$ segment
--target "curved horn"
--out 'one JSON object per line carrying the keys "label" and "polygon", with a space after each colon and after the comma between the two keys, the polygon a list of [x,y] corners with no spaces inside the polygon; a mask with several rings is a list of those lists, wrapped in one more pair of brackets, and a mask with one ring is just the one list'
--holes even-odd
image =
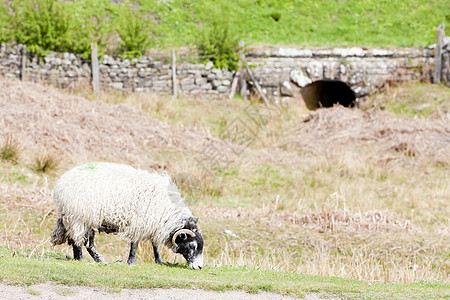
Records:
{"label": "curved horn", "polygon": [[185,233],[191,236],[191,237],[195,237],[196,236],[195,233],[188,229],[182,229],[178,231],[173,235],[172,242],[172,243],[175,247],[179,247],[178,246],[175,241],[179,234],[180,235],[181,233]]}

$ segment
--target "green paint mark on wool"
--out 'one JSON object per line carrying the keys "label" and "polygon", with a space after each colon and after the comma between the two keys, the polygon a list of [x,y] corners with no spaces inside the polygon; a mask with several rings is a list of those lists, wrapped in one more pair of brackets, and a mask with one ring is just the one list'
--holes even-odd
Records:
{"label": "green paint mark on wool", "polygon": [[97,163],[88,163],[90,164],[86,164],[84,168],[84,169],[89,170],[95,170],[97,166]]}

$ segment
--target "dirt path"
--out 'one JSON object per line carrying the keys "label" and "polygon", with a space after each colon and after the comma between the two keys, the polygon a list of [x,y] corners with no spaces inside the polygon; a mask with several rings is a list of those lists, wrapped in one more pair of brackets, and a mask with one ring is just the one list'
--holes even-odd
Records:
{"label": "dirt path", "polygon": [[[243,291],[230,291],[222,292],[208,291],[196,289],[123,289],[118,293],[111,293],[100,288],[79,286],[66,286],[49,283],[38,284],[28,287],[7,285],[0,282],[0,299],[17,299],[26,300],[47,299],[82,300],[86,299],[107,300],[127,300],[146,299],[165,300],[170,299],[174,300],[203,299],[225,300],[238,299],[243,299],[247,300],[258,299],[284,300],[295,299],[290,297],[272,293],[249,294]],[[317,294],[309,294],[303,299],[311,300],[320,299]]]}

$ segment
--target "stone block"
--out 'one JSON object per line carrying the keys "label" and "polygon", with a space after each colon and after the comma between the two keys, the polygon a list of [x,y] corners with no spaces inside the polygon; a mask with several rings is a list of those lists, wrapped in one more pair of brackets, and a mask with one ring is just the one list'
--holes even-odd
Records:
{"label": "stone block", "polygon": [[293,97],[293,90],[292,86],[289,81],[285,81],[281,83],[280,92],[283,97],[284,96]]}
{"label": "stone block", "polygon": [[217,91],[220,93],[225,93],[229,91],[229,87],[221,85],[222,86],[218,86],[217,89]]}
{"label": "stone block", "polygon": [[198,85],[205,85],[207,83],[207,79],[203,77],[199,77],[195,78],[195,84]]}
{"label": "stone block", "polygon": [[183,78],[179,80],[180,84],[180,85],[184,86],[182,85],[194,85],[195,83],[195,78],[193,77],[186,77],[184,78]]}
{"label": "stone block", "polygon": [[205,66],[206,71],[207,70],[211,70],[214,64],[212,63],[214,62],[208,61]]}
{"label": "stone block", "polygon": [[299,87],[303,87],[307,85],[313,81],[307,76],[305,75],[301,69],[295,69],[290,72],[290,80],[297,84]]}
{"label": "stone block", "polygon": [[220,69],[215,68],[211,70],[211,73],[219,77],[219,76],[223,76],[221,75],[223,74],[221,69]]}
{"label": "stone block", "polygon": [[200,85],[200,89],[205,90],[212,90],[212,86],[211,83],[207,83],[205,84],[201,86]]}
{"label": "stone block", "polygon": [[123,82],[111,82],[110,85],[112,88],[117,89],[123,89]]}
{"label": "stone block", "polygon": [[213,88],[216,88],[222,85],[222,81],[220,80],[214,79],[213,81],[212,79],[212,84]]}

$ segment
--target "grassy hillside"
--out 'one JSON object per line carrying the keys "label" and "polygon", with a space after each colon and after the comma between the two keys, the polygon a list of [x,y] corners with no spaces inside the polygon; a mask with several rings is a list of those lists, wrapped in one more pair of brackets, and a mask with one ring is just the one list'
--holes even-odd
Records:
{"label": "grassy hillside", "polygon": [[[154,169],[167,172],[175,178],[195,216],[200,217],[200,225],[206,240],[205,261],[210,267],[229,266],[327,276],[336,276],[359,280],[409,283],[425,281],[448,281],[450,270],[450,238],[448,227],[450,184],[448,180],[450,161],[447,155],[449,147],[448,105],[448,87],[432,85],[409,85],[393,88],[387,93],[373,96],[374,105],[366,111],[338,108],[323,109],[310,114],[296,104],[280,109],[258,129],[252,126],[257,136],[240,155],[232,155],[230,140],[226,144],[222,139],[227,128],[237,120],[251,124],[245,113],[249,109],[264,110],[263,104],[237,101],[183,98],[175,99],[148,94],[106,94],[94,95],[90,92],[75,91],[92,101],[50,88],[18,81],[0,81],[0,119],[4,121],[4,129],[0,134],[0,149],[7,149],[9,135],[14,137],[17,155],[0,162],[0,244],[8,249],[5,255],[43,258],[54,253],[71,256],[71,250],[66,244],[51,250],[48,239],[57,217],[50,194],[56,178],[72,166],[91,161],[103,160],[127,163],[145,169]],[[108,262],[125,261],[129,246],[115,236],[102,234],[97,239],[98,248]],[[211,141],[230,159],[227,164],[203,166],[197,161]],[[418,108],[431,100],[432,113],[422,114],[398,110],[392,100],[401,98],[405,107]],[[153,264],[152,246],[143,242],[138,251],[138,264]],[[60,164],[43,172],[37,165],[48,165],[41,155],[46,152],[59,158]],[[164,248],[162,255],[165,261],[184,264],[183,259]]]}
{"label": "grassy hillside", "polygon": [[160,0],[126,1],[119,4],[104,0],[89,0],[72,1],[40,0],[10,1],[2,0],[0,7],[0,41],[4,42],[13,39],[29,45],[28,49],[34,51],[41,49],[84,53],[89,52],[91,42],[97,42],[102,53],[144,52],[152,48],[164,49],[183,46],[193,47],[197,44],[202,33],[217,23],[221,29],[226,28],[233,38],[245,41],[247,45],[256,44],[314,46],[411,46],[423,47],[435,42],[435,28],[443,22],[450,29],[450,0],[394,0],[390,1],[364,0],[317,1],[311,0],[242,0],[224,1]]}
{"label": "grassy hillside", "polygon": [[165,5],[154,5],[153,1],[141,1],[143,9],[154,12],[159,25],[154,32],[161,37],[158,43],[162,46],[179,45],[191,45],[195,40],[198,30],[215,20],[226,20],[233,32],[248,44],[276,44],[310,46],[348,46],[352,45],[369,46],[425,46],[435,42],[435,29],[439,23],[445,23],[447,29],[450,24],[450,0],[419,1],[415,0],[406,0],[383,1],[373,0],[368,1],[354,0],[332,1],[288,0],[277,1],[273,0],[195,1],[165,1]]}

